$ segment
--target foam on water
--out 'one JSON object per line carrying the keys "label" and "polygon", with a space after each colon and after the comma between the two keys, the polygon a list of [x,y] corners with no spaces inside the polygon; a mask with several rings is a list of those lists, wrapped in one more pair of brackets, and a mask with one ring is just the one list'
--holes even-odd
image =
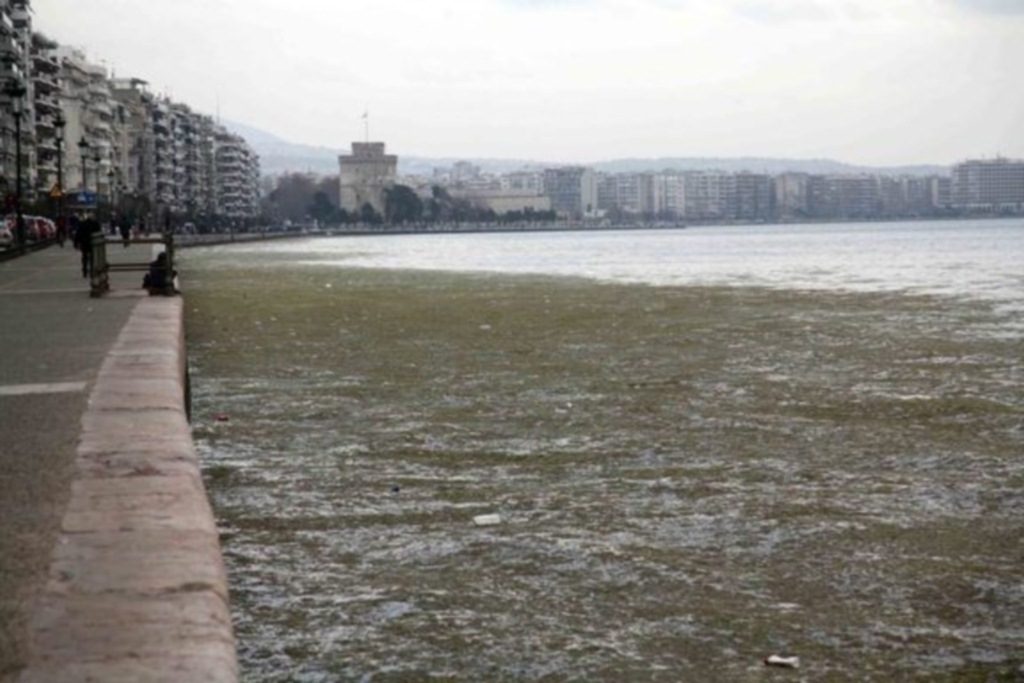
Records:
{"label": "foam on water", "polygon": [[345,267],[411,269],[575,276],[615,282],[665,285],[765,286],[777,288],[874,292],[899,291],[972,297],[1004,302],[1018,311],[1024,308],[1024,219],[943,222],[717,227],[697,227],[688,229],[593,232],[454,234],[344,237],[243,245],[235,250],[277,254],[312,264],[332,263]]}

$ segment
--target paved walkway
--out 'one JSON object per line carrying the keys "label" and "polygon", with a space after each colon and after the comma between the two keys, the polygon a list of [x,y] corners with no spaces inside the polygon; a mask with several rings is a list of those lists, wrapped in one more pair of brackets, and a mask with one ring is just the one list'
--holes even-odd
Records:
{"label": "paved walkway", "polygon": [[[92,300],[88,294],[88,281],[81,276],[79,253],[69,246],[55,247],[0,264],[0,682],[24,663],[28,615],[27,606],[43,584],[64,509],[68,501],[76,447],[89,392],[101,365],[140,299],[142,273],[124,273],[111,278],[115,296]],[[125,248],[111,246],[110,261],[150,261],[150,245]]]}

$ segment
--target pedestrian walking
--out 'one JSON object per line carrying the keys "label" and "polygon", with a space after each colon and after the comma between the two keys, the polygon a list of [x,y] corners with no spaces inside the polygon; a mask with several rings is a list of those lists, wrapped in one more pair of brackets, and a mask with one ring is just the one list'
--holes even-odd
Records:
{"label": "pedestrian walking", "polygon": [[59,246],[63,249],[66,240],[68,236],[68,218],[62,215],[56,219],[56,235]]}
{"label": "pedestrian walking", "polygon": [[93,215],[87,215],[78,220],[78,226],[75,235],[75,245],[81,252],[82,278],[89,276],[92,263],[92,246],[93,236],[98,234],[102,235],[102,227],[99,222]]}
{"label": "pedestrian walking", "polygon": [[130,244],[131,234],[131,225],[126,216],[122,215],[115,219],[117,225],[121,236],[124,248],[128,248]]}

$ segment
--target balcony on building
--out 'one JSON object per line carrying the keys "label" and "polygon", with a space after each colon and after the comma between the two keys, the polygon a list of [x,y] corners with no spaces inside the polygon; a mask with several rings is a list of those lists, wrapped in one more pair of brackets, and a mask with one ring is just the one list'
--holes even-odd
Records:
{"label": "balcony on building", "polygon": [[99,136],[95,136],[91,142],[91,146],[94,152],[98,150],[103,159],[108,159],[112,149],[112,143],[107,137]]}
{"label": "balcony on building", "polygon": [[10,16],[14,29],[21,30],[28,28],[30,24],[30,11],[27,5],[23,5],[19,6],[12,6],[10,12]]}
{"label": "balcony on building", "polygon": [[38,93],[37,94],[34,102],[37,113],[49,116],[54,115],[60,110],[60,105],[58,99],[52,95],[42,95]]}
{"label": "balcony on building", "polygon": [[111,134],[112,130],[110,123],[97,118],[86,123],[85,127],[90,136],[93,137],[106,138]]}
{"label": "balcony on building", "polygon": [[12,77],[21,78],[23,74],[21,66],[23,55],[20,45],[17,41],[8,39],[0,40],[0,62],[4,63],[5,67],[5,76]]}
{"label": "balcony on building", "polygon": [[60,71],[60,64],[57,58],[51,54],[37,52],[33,56],[33,62],[34,72],[38,74],[47,74],[55,77],[59,75]]}
{"label": "balcony on building", "polygon": [[57,150],[57,142],[58,132],[54,123],[54,118],[49,117],[37,117],[36,124],[36,137],[39,143],[39,148],[47,147],[47,142],[52,141],[54,150]]}
{"label": "balcony on building", "polygon": [[40,156],[37,160],[37,167],[39,171],[56,172],[57,168],[57,163],[56,156],[50,156],[44,157]]}
{"label": "balcony on building", "polygon": [[103,98],[101,99],[95,99],[91,100],[88,106],[89,111],[110,121],[113,117],[113,111],[110,105],[108,98]]}
{"label": "balcony on building", "polygon": [[105,82],[101,82],[91,81],[87,89],[90,95],[95,97],[110,98],[110,90]]}
{"label": "balcony on building", "polygon": [[55,76],[37,71],[35,71],[32,80],[37,92],[55,93],[59,91],[60,87],[59,81]]}
{"label": "balcony on building", "polygon": [[67,70],[64,72],[65,80],[68,83],[70,92],[76,97],[82,97],[78,94],[85,91],[89,81],[88,76],[83,73],[73,70]]}

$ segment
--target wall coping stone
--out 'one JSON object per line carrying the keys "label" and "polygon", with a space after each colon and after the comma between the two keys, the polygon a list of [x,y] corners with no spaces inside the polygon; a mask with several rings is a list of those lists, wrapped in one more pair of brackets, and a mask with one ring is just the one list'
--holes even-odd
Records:
{"label": "wall coping stone", "polygon": [[216,526],[203,484],[184,404],[185,348],[181,297],[148,297],[140,301],[99,372],[83,417],[71,493],[45,585],[31,613],[30,665],[15,679],[20,683],[100,681],[105,683],[202,681],[212,683],[238,683],[238,667],[228,601],[227,581]]}

